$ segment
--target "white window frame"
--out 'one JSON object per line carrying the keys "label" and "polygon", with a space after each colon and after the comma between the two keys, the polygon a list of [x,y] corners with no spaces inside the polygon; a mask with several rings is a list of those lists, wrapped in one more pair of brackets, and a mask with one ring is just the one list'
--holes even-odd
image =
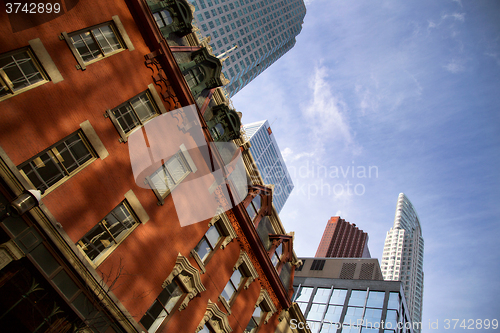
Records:
{"label": "white window frame", "polygon": [[[147,122],[151,120],[160,114],[166,113],[167,111],[160,98],[153,84],[149,84],[148,89],[135,96],[127,101],[112,109],[108,109],[104,114],[104,117],[109,118],[118,132],[120,136],[119,142],[127,142],[129,137],[136,129],[140,128]],[[133,110],[133,108],[130,104],[131,101],[143,95],[148,99],[154,111],[150,118],[149,118],[143,122],[138,117],[139,124],[133,129],[126,133],[119,122],[114,113],[115,110],[123,106],[128,103]]]}
{"label": "white window frame", "polygon": [[[77,69],[86,70],[87,65],[121,52],[127,49],[130,51],[136,50],[135,49],[119,17],[117,16],[113,16],[111,21],[105,22],[73,32],[69,34],[66,32],[62,32],[60,39],[65,40],[78,63],[76,66]],[[118,41],[121,48],[105,53],[100,45],[93,37],[95,44],[99,47],[100,56],[91,60],[85,61],[75,46],[72,37],[86,32],[92,32],[90,30],[106,26],[110,27]]]}
{"label": "white window frame", "polygon": [[[224,249],[233,239],[237,238],[237,235],[229,219],[225,213],[223,208],[219,207],[215,215],[208,224],[208,228],[209,228],[215,225],[221,236],[218,241],[216,245],[220,247],[220,249]],[[205,266],[217,250],[215,246],[204,261],[200,257],[195,249],[191,250],[190,254],[195,260],[204,274],[206,270]],[[197,245],[201,243],[201,239]],[[202,239],[206,237],[204,235]]]}
{"label": "white window frame", "polygon": [[[84,235],[76,244],[77,248],[84,254],[86,259],[95,267],[98,267],[105,259],[111,255],[118,246],[140,225],[140,221],[135,214],[131,206],[125,198],[120,204],[113,208],[111,212],[107,214],[105,218],[101,220]],[[119,239],[116,240],[112,235],[111,237],[115,243],[110,246],[105,248],[96,258],[92,259],[88,256],[84,250],[85,245],[83,242],[83,238],[99,224],[110,234],[112,233],[108,229],[102,222],[110,215],[112,215],[115,210],[120,207],[121,205],[128,211],[130,220],[132,221],[130,228],[123,230],[119,235]],[[123,221],[119,221],[120,224]]]}
{"label": "white window frame", "polygon": [[[13,51],[0,55],[0,58],[4,59],[10,57],[14,63],[8,64],[10,65],[14,64],[22,74],[24,78],[23,82],[24,81],[29,83],[29,85],[19,88],[14,88],[14,83],[13,85],[12,80],[2,68],[0,68],[0,88],[7,93],[3,96],[0,96],[0,101],[4,100],[24,92],[28,90],[40,86],[50,81],[42,66],[35,55],[34,51],[29,47],[24,48]],[[38,72],[33,75],[38,75],[42,78],[34,83],[30,83],[30,78],[25,75],[20,66],[17,60],[12,57],[23,54],[24,53],[28,54],[29,59],[23,59],[31,62]]]}
{"label": "white window frame", "polygon": [[160,174],[163,170],[164,174],[172,175],[175,170],[169,170],[165,163],[150,176],[147,176],[145,181],[151,188],[158,199],[158,205],[164,205],[164,199],[171,193],[173,189],[185,179],[191,172],[195,173],[197,170],[196,166],[184,144],[179,147],[179,151],[168,160],[165,162],[168,163],[173,159],[177,159],[185,170],[183,174],[175,181],[174,179],[174,184],[168,185],[168,179],[166,183],[160,179],[162,189],[165,186],[165,192],[161,192],[158,190],[158,186],[155,186],[154,179],[152,179],[155,173]]}

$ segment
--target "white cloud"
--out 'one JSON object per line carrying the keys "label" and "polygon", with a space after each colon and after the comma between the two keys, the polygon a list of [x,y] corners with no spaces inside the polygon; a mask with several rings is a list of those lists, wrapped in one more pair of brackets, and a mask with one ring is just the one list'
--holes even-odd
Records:
{"label": "white cloud", "polygon": [[464,71],[465,70],[464,61],[462,60],[452,59],[448,64],[444,66],[445,69],[450,72],[454,74],[456,74]]}
{"label": "white cloud", "polygon": [[495,59],[495,60],[500,67],[500,58],[498,54],[496,53],[485,53],[485,55],[490,57],[494,59]]}
{"label": "white cloud", "polygon": [[328,76],[328,70],[324,67],[316,67],[309,84],[313,95],[312,99],[302,110],[304,118],[315,134],[316,138],[323,142],[330,140],[341,142],[347,146],[353,145],[353,141],[350,127],[347,120],[347,106],[340,96],[335,96],[332,92],[332,88],[327,80]]}
{"label": "white cloud", "polygon": [[461,6],[459,7],[463,7],[461,0],[452,0],[452,1],[457,3]]}
{"label": "white cloud", "polygon": [[463,22],[465,21],[465,13],[453,13],[451,16],[457,20]]}
{"label": "white cloud", "polygon": [[458,21],[464,22],[465,20],[465,13],[453,13],[451,14],[445,14],[441,16],[442,20],[444,20],[448,18],[452,18]]}
{"label": "white cloud", "polygon": [[287,146],[281,153],[285,162],[287,163],[296,161],[304,157],[312,157],[315,155],[315,151],[311,152],[304,152],[295,154],[292,149],[288,148]]}

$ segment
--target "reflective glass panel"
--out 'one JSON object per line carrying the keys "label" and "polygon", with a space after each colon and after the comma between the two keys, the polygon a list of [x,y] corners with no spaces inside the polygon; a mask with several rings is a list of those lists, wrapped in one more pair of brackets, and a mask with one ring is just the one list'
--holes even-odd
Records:
{"label": "reflective glass panel", "polygon": [[328,298],[331,290],[330,288],[317,288],[316,291],[315,295],[313,299],[313,302],[318,303],[326,303],[328,302]]}
{"label": "reflective glass panel", "polygon": [[348,305],[359,306],[364,306],[366,297],[366,291],[362,290],[352,290]]}
{"label": "reflective glass panel", "polygon": [[338,328],[336,324],[328,323],[323,323],[322,327],[321,328],[320,333],[336,333]]}
{"label": "reflective glass panel", "polygon": [[301,287],[301,288],[295,301],[297,302],[300,301],[304,302],[308,302],[314,289],[313,287]]}
{"label": "reflective glass panel", "polygon": [[377,329],[372,327],[362,327],[361,332],[362,333],[378,333],[379,331],[378,327]]}
{"label": "reflective glass panel", "polygon": [[398,310],[400,301],[399,293],[395,292],[390,292],[388,304],[388,309],[393,309]]}
{"label": "reflective glass panel", "polygon": [[342,313],[343,306],[333,305],[329,305],[326,313],[324,319],[325,322],[328,322],[335,323],[340,321],[341,311]]}
{"label": "reflective glass panel", "polygon": [[396,328],[397,327],[398,317],[398,312],[395,310],[387,310],[386,318],[385,323],[385,328],[390,329]]}
{"label": "reflective glass panel", "polygon": [[365,312],[364,319],[365,324],[364,325],[369,327],[376,323],[380,323],[382,315],[382,309],[380,309],[366,308]]}
{"label": "reflective glass panel", "polygon": [[204,236],[195,248],[195,250],[202,261],[204,261],[208,256],[211,251],[211,248],[206,238]]}
{"label": "reflective glass panel", "polygon": [[326,305],[313,303],[307,315],[307,319],[310,320],[322,320],[326,307]]}
{"label": "reflective glass panel", "polygon": [[343,289],[334,289],[329,302],[331,304],[343,305],[345,301],[346,293],[347,295],[347,290]]}
{"label": "reflective glass panel", "polygon": [[375,291],[369,291],[369,293],[366,307],[377,308],[378,308],[382,309],[385,295],[385,292]]}
{"label": "reflective glass panel", "polygon": [[[344,325],[343,324],[341,333],[359,333],[359,329],[361,329],[357,326]],[[345,321],[344,322],[345,324]]]}
{"label": "reflective glass panel", "polygon": [[218,242],[219,238],[220,240],[221,235],[215,225],[212,225],[208,230],[206,233],[206,236],[211,246],[214,248]]}
{"label": "reflective glass panel", "polygon": [[359,307],[348,307],[346,314],[344,318],[344,323],[351,324],[357,324],[359,319],[361,323],[361,321],[363,314],[363,308]]}
{"label": "reflective glass panel", "polygon": [[309,321],[308,319],[307,324],[311,332],[314,333],[318,333],[321,327],[321,322],[317,321]]}

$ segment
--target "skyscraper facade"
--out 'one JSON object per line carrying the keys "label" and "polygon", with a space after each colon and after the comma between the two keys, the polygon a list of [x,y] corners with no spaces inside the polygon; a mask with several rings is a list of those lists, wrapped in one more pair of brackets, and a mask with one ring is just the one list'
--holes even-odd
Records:
{"label": "skyscraper facade", "polygon": [[[195,7],[195,18],[201,33],[204,37],[211,36],[210,44],[215,55],[229,58],[225,59],[223,71],[225,75],[230,81],[226,88],[230,96],[234,95],[295,45],[295,37],[300,33],[306,10],[304,0],[189,0]],[[232,49],[235,45],[239,46],[236,50],[223,54],[228,50]]]}
{"label": "skyscraper facade", "polygon": [[323,258],[329,257],[344,258],[370,258],[370,254],[368,248],[368,234],[357,228],[355,224],[352,224],[337,216],[331,218],[328,222],[319,246],[315,256]]}
{"label": "skyscraper facade", "polygon": [[394,223],[393,227],[387,232],[382,260],[382,272],[385,280],[401,281],[403,285],[411,316],[414,322],[421,322],[423,295],[423,281],[424,277],[423,268],[423,258],[424,242],[421,227],[418,216],[414,207],[404,193],[400,193],[398,199]]}
{"label": "skyscraper facade", "polygon": [[272,132],[268,120],[248,124],[243,126],[251,144],[250,151],[253,156],[258,169],[263,179],[266,184],[272,184],[275,186],[273,196],[273,203],[278,213],[280,212],[294,187],[291,177],[286,166],[275,138]]}

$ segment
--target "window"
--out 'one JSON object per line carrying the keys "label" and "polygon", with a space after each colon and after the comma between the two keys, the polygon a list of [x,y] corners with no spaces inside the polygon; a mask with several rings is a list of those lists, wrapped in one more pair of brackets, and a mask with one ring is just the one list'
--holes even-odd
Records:
{"label": "window", "polygon": [[303,313],[305,314],[305,311],[308,305],[308,303],[314,289],[313,287],[301,287],[299,291],[297,293],[295,297],[296,297],[294,301],[297,302]]}
{"label": "window", "polygon": [[126,48],[132,51],[135,49],[118,16],[113,16],[111,21],[68,34],[63,31],[61,39],[65,39],[78,63],[77,68],[85,71],[86,65],[122,51]]}
{"label": "window", "polygon": [[277,267],[280,261],[281,256],[283,252],[283,244],[279,244],[278,248],[277,246],[276,248],[273,255],[271,259],[271,261],[274,267],[277,269]]}
{"label": "window", "polygon": [[185,79],[190,89],[192,89],[202,82],[205,77],[205,75],[201,67],[197,66],[198,67],[194,67],[187,72],[184,76]]}
{"label": "window", "polygon": [[150,176],[149,182],[153,189],[157,191],[162,198],[166,197],[174,187],[180,183],[191,171],[191,170],[181,150],[167,161],[157,170]]}
{"label": "window", "polygon": [[83,61],[87,63],[97,60],[100,58],[107,56],[123,49],[123,47],[112,24],[108,22],[102,25],[73,33],[70,36],[71,41],[78,52]]}
{"label": "window", "polygon": [[219,207],[215,215],[208,224],[209,229],[208,230],[197,245],[191,252],[191,254],[203,272],[205,272],[205,265],[219,246],[223,250],[237,235],[229,219],[222,208]]}
{"label": "window", "polygon": [[140,322],[148,331],[150,333],[155,332],[172,311],[181,299],[184,293],[181,288],[175,280],[170,283],[164,289],[158,296],[152,305],[141,319]]}
{"label": "window", "polygon": [[246,252],[241,251],[238,260],[235,265],[233,269],[233,273],[222,292],[219,298],[221,300],[225,307],[229,309],[229,306],[234,299],[237,293],[242,288],[247,289],[249,286],[258,276],[257,272],[251,262]]}
{"label": "window", "polygon": [[259,327],[259,326],[265,317],[266,315],[266,310],[265,312],[260,305],[255,308],[255,309],[249,322],[244,332],[245,333],[256,333]]}
{"label": "window", "polygon": [[[170,12],[167,10],[165,9],[158,12],[153,13],[153,16],[159,28],[162,28],[173,23],[173,21]],[[201,17],[201,15],[199,15],[197,16]]]}
{"label": "window", "polygon": [[82,131],[77,131],[19,166],[20,172],[31,182],[34,187],[43,192],[53,188],[58,184],[79,171],[95,159],[94,153]]}
{"label": "window", "polygon": [[132,214],[131,210],[126,201],[124,201],[110,212],[109,214],[79,240],[77,244],[94,264],[100,264],[138,224],[136,217]]}
{"label": "window", "polygon": [[247,212],[252,220],[253,220],[256,215],[257,215],[259,210],[261,206],[261,199],[260,195],[256,195],[252,200],[250,204],[246,207]]}
{"label": "window", "polygon": [[[210,129],[210,131],[212,136],[214,140],[214,141],[218,141],[223,135],[224,134],[224,130],[223,126],[219,123]],[[230,72],[233,77],[234,75],[232,72],[232,68],[230,68]]]}
{"label": "window", "polygon": [[141,127],[149,120],[158,115],[160,110],[162,114],[166,111],[153,85],[151,84],[148,91],[145,91],[129,100],[126,102],[111,110],[107,110],[106,116],[109,117],[115,126],[121,137],[120,142],[127,142],[127,137],[137,128]]}
{"label": "window", "polygon": [[30,48],[26,48],[0,55],[0,82],[1,86],[0,95],[0,100],[10,96],[47,82],[48,80],[45,76],[41,67]]}
{"label": "window", "polygon": [[310,270],[323,270],[324,265],[326,261],[327,260],[314,260],[311,266]]}
{"label": "window", "polygon": [[195,248],[195,250],[201,260],[201,261],[205,262],[209,256],[211,252],[215,250],[218,243],[221,239],[221,234],[216,225],[212,225],[205,234]]}
{"label": "window", "polygon": [[244,279],[245,278],[244,274],[239,270],[241,269],[236,269],[233,273],[231,277],[221,294],[229,304],[230,302],[233,297],[233,296],[238,290],[241,283]]}

